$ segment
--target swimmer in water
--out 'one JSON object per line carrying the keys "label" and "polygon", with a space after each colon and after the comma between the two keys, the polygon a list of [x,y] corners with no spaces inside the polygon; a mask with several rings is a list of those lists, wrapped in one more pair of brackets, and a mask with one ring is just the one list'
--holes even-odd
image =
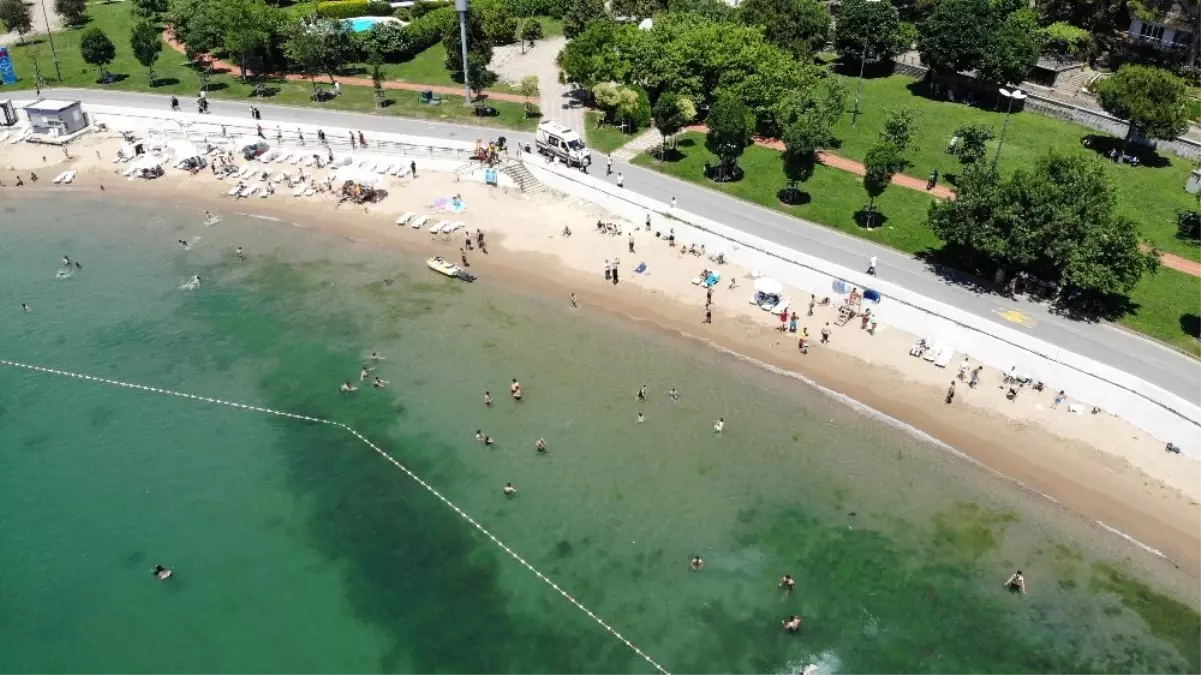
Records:
{"label": "swimmer in water", "polygon": [[642,412],[638,412],[637,414],[636,423],[640,424],[644,422],[645,418]]}
{"label": "swimmer in water", "polygon": [[714,431],[719,434],[723,432],[724,426],[724,418],[719,418],[714,424]]}
{"label": "swimmer in water", "polygon": [[1006,581],[1005,586],[1012,592],[1024,594],[1026,593],[1026,588],[1024,576],[1021,570],[1018,570]]}
{"label": "swimmer in water", "polygon": [[237,246],[235,252],[236,257],[244,260],[246,256],[245,257],[244,251],[242,246]]}
{"label": "swimmer in water", "polygon": [[181,246],[181,247],[185,249],[189,249],[189,246],[186,240],[178,240],[178,242]]}
{"label": "swimmer in water", "polygon": [[201,284],[201,279],[199,275],[194,275],[189,283],[195,288],[199,288]]}
{"label": "swimmer in water", "polygon": [[511,496],[518,490],[510,483],[506,483],[503,489],[504,495]]}
{"label": "swimmer in water", "polygon": [[785,589],[789,594],[794,590],[796,586],[796,582],[791,576],[786,574],[782,578],[779,583],[779,587]]}
{"label": "swimmer in water", "polygon": [[679,396],[677,389],[672,387],[667,394],[670,399],[674,402],[678,402]]}
{"label": "swimmer in water", "polygon": [[638,401],[642,402],[646,400],[646,395],[647,387],[644,383],[640,388],[636,396]]}
{"label": "swimmer in water", "polygon": [[494,443],[493,439],[489,436],[485,436],[483,441],[485,445],[486,446],[490,446]]}
{"label": "swimmer in water", "polygon": [[71,265],[71,260],[70,262],[69,256],[64,255],[62,261],[61,265],[68,267]]}
{"label": "swimmer in water", "polygon": [[346,393],[357,391],[356,387],[350,384],[350,382],[345,382],[341,385],[340,390],[341,392]]}
{"label": "swimmer in water", "polygon": [[484,398],[484,403],[485,407],[491,407],[492,403],[492,397],[489,391],[485,391]]}
{"label": "swimmer in water", "polygon": [[56,273],[56,278],[62,279],[70,277],[70,272],[64,269],[60,270]]}
{"label": "swimmer in water", "polygon": [[514,379],[513,377],[511,385],[511,394],[514,400],[518,402],[522,401],[522,391],[521,386],[515,377]]}
{"label": "swimmer in water", "polygon": [[782,626],[791,633],[796,633],[801,628],[801,618],[796,615],[792,615],[788,620],[782,621]]}
{"label": "swimmer in water", "polygon": [[373,388],[384,388],[390,383],[378,377],[375,377],[373,383]]}
{"label": "swimmer in water", "polygon": [[82,271],[83,269],[82,265],[77,261],[73,261],[75,262],[73,263],[77,270]]}
{"label": "swimmer in water", "polygon": [[383,356],[377,352],[372,351],[368,358],[372,361],[377,362],[385,359]]}
{"label": "swimmer in water", "polygon": [[369,376],[370,369],[366,367],[363,367],[360,374],[360,381],[365,381]]}
{"label": "swimmer in water", "polygon": [[544,438],[540,437],[536,442],[536,448],[537,452],[541,453],[545,453],[547,450],[547,446],[546,442]]}
{"label": "swimmer in water", "polygon": [[478,442],[483,442],[483,441],[485,437],[482,433],[482,430],[478,429],[477,429],[475,433],[475,440]]}
{"label": "swimmer in water", "polygon": [[690,566],[692,570],[697,571],[701,570],[704,565],[703,559],[699,556],[694,555],[690,562]]}
{"label": "swimmer in water", "polygon": [[156,565],[152,570],[152,575],[158,579],[164,581],[171,578],[172,574],[171,570],[161,565]]}
{"label": "swimmer in water", "polygon": [[32,311],[30,307],[25,303],[21,303],[21,307],[24,312],[30,312]]}

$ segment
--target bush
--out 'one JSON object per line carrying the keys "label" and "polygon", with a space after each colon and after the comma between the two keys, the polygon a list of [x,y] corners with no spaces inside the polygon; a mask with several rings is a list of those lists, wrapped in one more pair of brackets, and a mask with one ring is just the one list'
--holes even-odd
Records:
{"label": "bush", "polygon": [[381,0],[369,0],[366,11],[369,16],[387,17],[392,15],[393,11],[391,6],[388,2]]}
{"label": "bush", "polygon": [[440,42],[448,27],[455,23],[456,13],[452,5],[438,8],[415,19],[405,27],[408,39],[407,54],[402,55],[401,60],[410,58]]}
{"label": "bush", "polygon": [[433,12],[438,9],[449,7],[453,7],[453,2],[446,0],[416,0],[410,9],[410,16],[415,20]]}
{"label": "bush", "polygon": [[634,91],[637,96],[637,103],[629,110],[625,111],[625,120],[633,127],[628,131],[632,134],[635,131],[647,128],[650,124],[652,120],[653,112],[647,91],[639,85],[630,85],[628,88]]}
{"label": "bush", "polygon": [[369,58],[376,56],[384,62],[396,62],[404,60],[412,54],[411,47],[411,40],[408,30],[397,22],[382,22],[376,24],[366,31],[355,33],[352,38],[359,52]]}
{"label": "bush", "polygon": [[408,22],[412,20],[411,12],[409,7],[399,7],[395,9],[393,16],[402,21]]}
{"label": "bush", "polygon": [[493,45],[507,45],[515,42],[518,24],[507,3],[502,0],[478,0],[475,6],[480,15],[485,35]]}

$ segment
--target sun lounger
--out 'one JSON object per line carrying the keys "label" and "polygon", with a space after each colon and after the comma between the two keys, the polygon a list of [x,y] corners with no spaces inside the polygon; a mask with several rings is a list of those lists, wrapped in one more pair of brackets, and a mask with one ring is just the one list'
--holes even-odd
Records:
{"label": "sun lounger", "polygon": [[315,188],[309,187],[304,191],[303,196],[308,197],[313,196],[316,192]]}
{"label": "sun lounger", "polygon": [[945,368],[950,364],[955,355],[955,351],[952,349],[944,345],[942,350],[938,354],[934,361],[935,367]]}
{"label": "sun lounger", "polygon": [[302,157],[301,153],[295,153],[289,156],[288,163],[295,165],[299,163]]}
{"label": "sun lounger", "polygon": [[397,218],[396,223],[399,227],[407,224],[416,216],[413,212],[406,212]]}
{"label": "sun lounger", "polygon": [[412,221],[411,226],[414,229],[420,229],[429,221],[430,217],[429,215],[420,215],[416,220]]}
{"label": "sun lounger", "polygon": [[409,169],[408,165],[400,164],[397,171],[394,175],[399,178],[405,178],[409,173]]}
{"label": "sun lounger", "polygon": [[432,233],[440,232],[447,222],[443,220],[439,220],[434,223],[428,230]]}
{"label": "sun lounger", "polygon": [[132,177],[133,174],[137,171],[137,167],[130,167],[125,172],[124,170],[123,175],[127,177]]}
{"label": "sun lounger", "polygon": [[397,176],[403,164],[392,164],[388,170],[388,174],[392,176]]}
{"label": "sun lounger", "polygon": [[459,221],[455,221],[452,225],[450,232],[454,232],[465,227],[465,223]]}
{"label": "sun lounger", "polygon": [[277,184],[282,182],[288,178],[288,174],[285,172],[278,173],[271,178],[271,182]]}
{"label": "sun lounger", "polygon": [[252,169],[249,165],[241,169],[237,175],[238,178],[247,178],[251,173]]}
{"label": "sun lounger", "polygon": [[942,342],[937,342],[928,347],[923,355],[922,359],[933,363],[938,356],[946,347]]}
{"label": "sun lounger", "polygon": [[294,197],[298,197],[302,196],[304,192],[308,189],[308,185],[302,183],[293,190],[292,194]]}
{"label": "sun lounger", "polygon": [[62,182],[67,175],[68,172],[62,172],[54,178],[53,182],[57,184]]}
{"label": "sun lounger", "polygon": [[238,196],[244,198],[248,197],[254,194],[259,189],[258,185],[246,185],[239,191]]}
{"label": "sun lounger", "polygon": [[63,179],[63,184],[68,184],[72,183],[77,174],[77,172],[73,170],[67,172],[66,176]]}
{"label": "sun lounger", "polygon": [[790,298],[784,298],[777,303],[771,310],[772,313],[777,315],[785,311],[789,308],[791,302]]}
{"label": "sun lounger", "polygon": [[447,222],[440,228],[439,233],[448,234],[454,230],[455,226],[455,222]]}
{"label": "sun lounger", "polygon": [[314,158],[311,154],[304,157],[303,166],[310,167],[314,166]]}

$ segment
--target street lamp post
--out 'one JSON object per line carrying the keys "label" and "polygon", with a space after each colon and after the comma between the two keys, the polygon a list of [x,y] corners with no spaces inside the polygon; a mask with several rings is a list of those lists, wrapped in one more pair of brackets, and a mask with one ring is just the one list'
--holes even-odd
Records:
{"label": "street lamp post", "polygon": [[51,31],[46,8],[45,6],[46,0],[41,0],[40,3],[46,26],[46,32],[51,50],[55,67],[57,81],[61,83],[62,79],[59,63]]}
{"label": "street lamp post", "polygon": [[462,65],[465,93],[465,101],[468,105],[472,102],[468,70],[467,20],[468,4],[468,0],[456,0],[455,4],[459,17],[460,37],[462,61]]}
{"label": "street lamp post", "polygon": [[999,93],[1008,99],[1008,104],[1005,119],[992,166],[992,173],[996,174],[1001,151],[1005,138],[1011,112],[1015,100],[1021,101],[1028,96],[1019,89],[1015,89],[1011,91],[1004,88],[1000,88]]}
{"label": "street lamp post", "polygon": [[[855,105],[852,115],[852,128],[856,127],[858,115],[861,113],[860,105],[862,84],[865,68],[868,43],[870,33],[866,30],[866,26],[864,26],[865,31],[858,79],[855,100]],[[868,4],[880,2],[882,0],[865,0]]]}

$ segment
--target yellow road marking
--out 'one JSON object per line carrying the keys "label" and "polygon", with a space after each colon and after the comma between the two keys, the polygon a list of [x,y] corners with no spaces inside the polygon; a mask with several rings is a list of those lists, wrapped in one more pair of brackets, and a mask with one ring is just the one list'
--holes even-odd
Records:
{"label": "yellow road marking", "polygon": [[1015,309],[1008,309],[998,308],[993,310],[998,315],[1009,322],[1025,326],[1033,326],[1036,322],[1034,319]]}

